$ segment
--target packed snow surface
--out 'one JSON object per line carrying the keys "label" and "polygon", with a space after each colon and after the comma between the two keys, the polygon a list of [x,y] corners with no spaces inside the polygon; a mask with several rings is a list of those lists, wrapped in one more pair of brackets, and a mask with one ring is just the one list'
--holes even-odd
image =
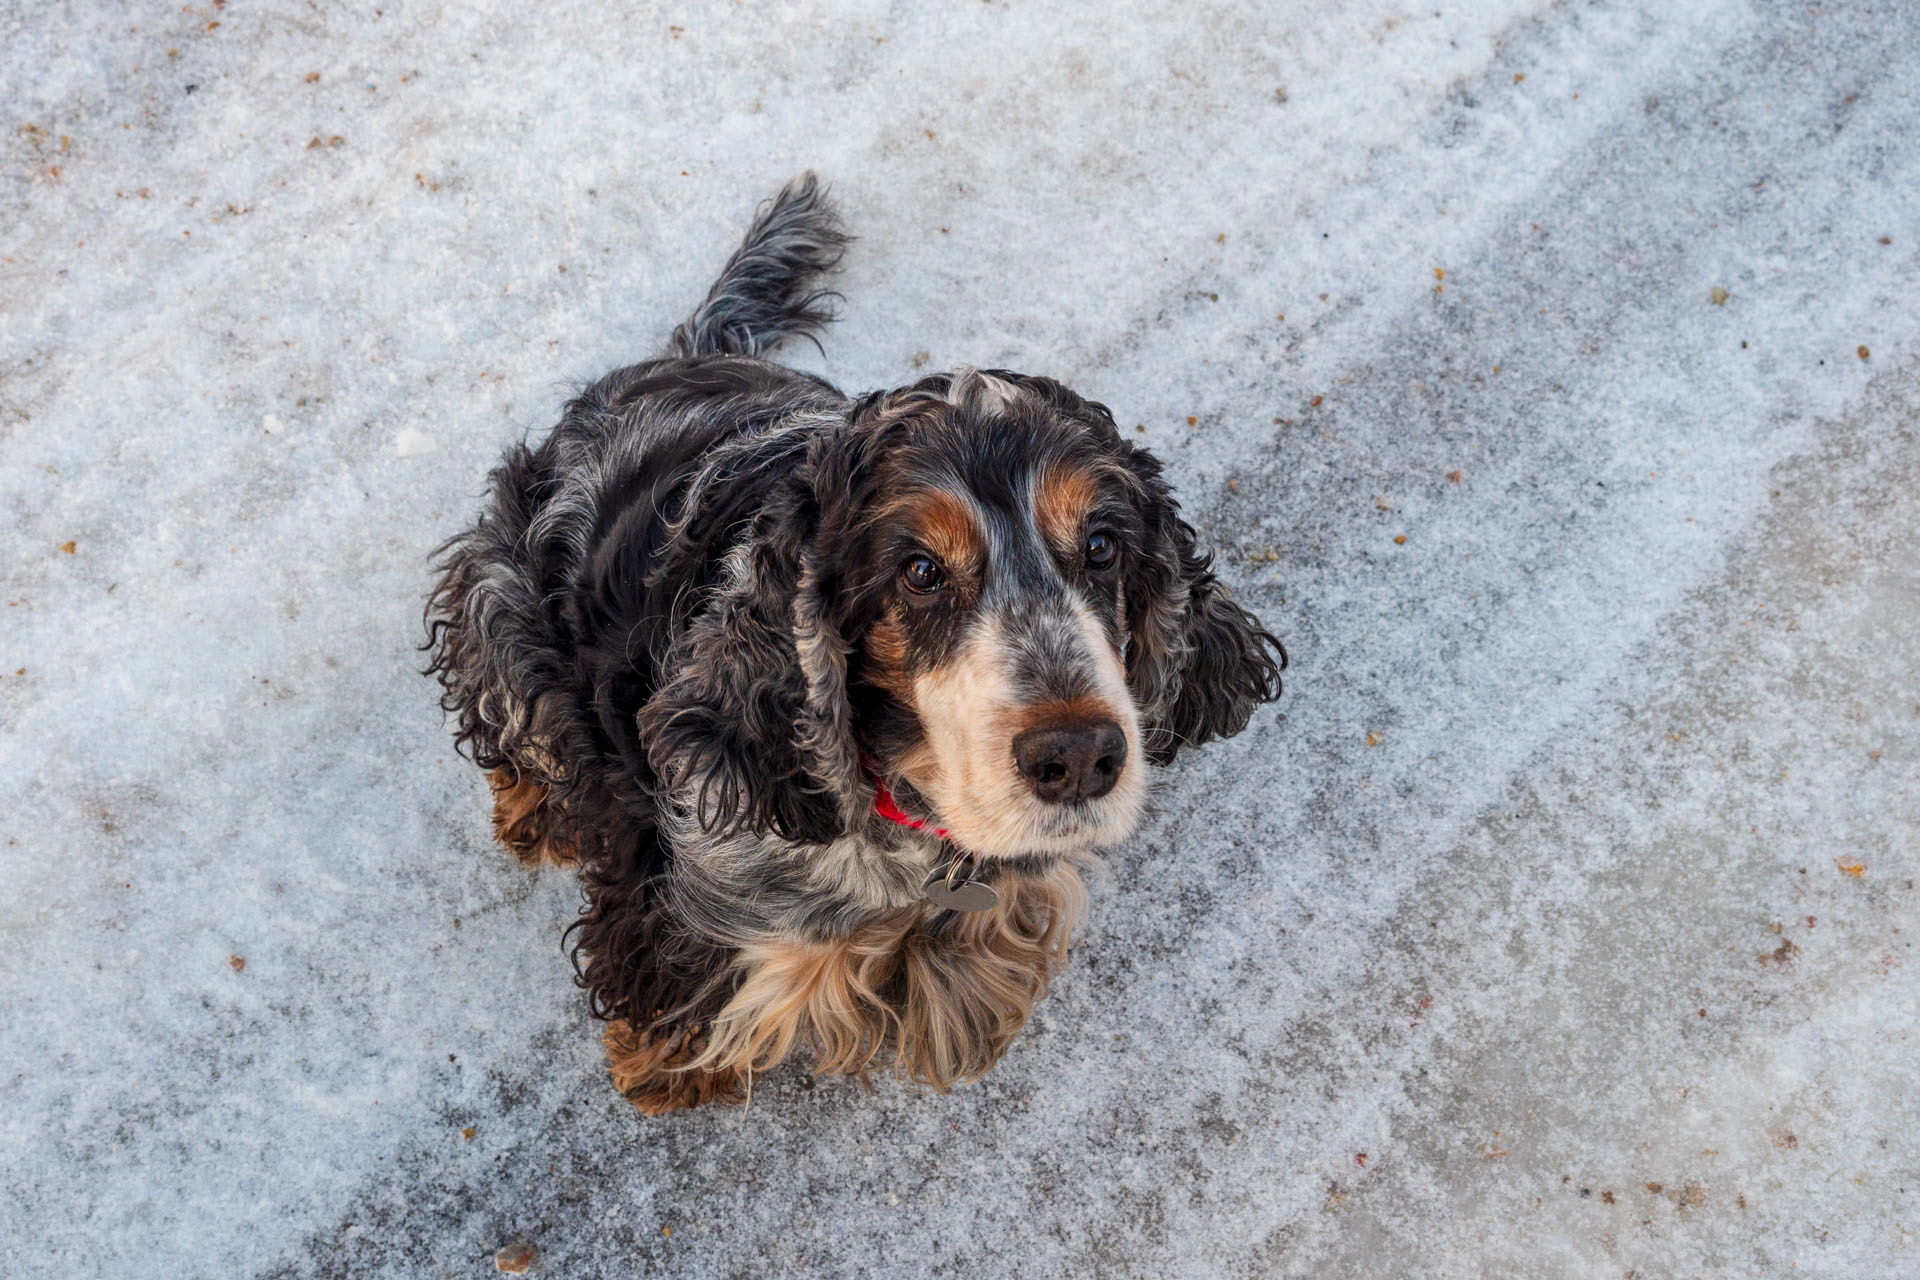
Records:
{"label": "packed snow surface", "polygon": [[[1920,911],[1920,5],[1578,0],[879,4],[8,6],[0,21],[0,875],[0,1244],[14,1276],[481,1276],[517,1240],[547,1275],[1886,1277],[1920,1275]],[[416,650],[431,549],[470,518],[502,446],[551,423],[570,388],[650,352],[701,295],[760,199],[808,166],[829,179],[854,231],[838,325],[788,357],[858,391],[963,362],[1051,374],[1100,401],[1162,458],[1228,582],[1288,643],[1287,693],[1244,733],[1161,774],[1149,822],[1109,858],[1074,966],[991,1077],[946,1096],[778,1071],[744,1108],[645,1120],[614,1094],[558,936],[579,905],[567,873],[525,871],[490,842],[483,776],[455,755]]]}

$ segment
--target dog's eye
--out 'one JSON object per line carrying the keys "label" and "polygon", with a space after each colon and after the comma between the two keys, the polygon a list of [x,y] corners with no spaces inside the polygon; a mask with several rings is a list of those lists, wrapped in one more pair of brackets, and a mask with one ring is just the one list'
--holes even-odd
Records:
{"label": "dog's eye", "polygon": [[1085,548],[1085,558],[1089,567],[1096,570],[1102,570],[1111,567],[1118,555],[1119,547],[1117,539],[1111,534],[1104,531],[1095,531],[1088,536]]}
{"label": "dog's eye", "polygon": [[946,577],[940,566],[932,557],[922,554],[917,554],[908,558],[902,567],[902,579],[909,590],[918,594],[932,594],[946,585]]}

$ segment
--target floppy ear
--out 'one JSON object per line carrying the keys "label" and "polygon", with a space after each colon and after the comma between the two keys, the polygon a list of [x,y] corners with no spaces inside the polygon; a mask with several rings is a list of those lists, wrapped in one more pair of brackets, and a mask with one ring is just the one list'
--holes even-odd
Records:
{"label": "floppy ear", "polygon": [[1252,615],[1235,604],[1210,570],[1211,556],[1198,552],[1194,531],[1181,517],[1156,458],[1135,448],[1126,462],[1141,490],[1144,544],[1132,558],[1125,588],[1129,633],[1126,660],[1129,683],[1142,711],[1145,746],[1153,764],[1168,764],[1180,749],[1241,732],[1257,705],[1279,698],[1286,655],[1281,643]]}
{"label": "floppy ear", "polygon": [[838,592],[838,574],[821,548],[821,505],[814,496],[821,474],[814,458],[780,480],[752,520],[746,538],[728,554],[716,595],[673,644],[662,665],[663,682],[637,715],[650,766],[671,787],[691,794],[695,817],[707,830],[770,832],[794,842],[824,843],[855,829],[871,803],[852,735],[846,690],[847,645],[831,609]]}

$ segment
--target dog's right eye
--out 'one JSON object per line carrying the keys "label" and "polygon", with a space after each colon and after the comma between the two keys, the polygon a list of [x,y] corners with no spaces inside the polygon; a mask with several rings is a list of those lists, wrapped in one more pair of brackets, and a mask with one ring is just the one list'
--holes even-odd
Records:
{"label": "dog's right eye", "polygon": [[939,564],[932,557],[922,554],[917,554],[908,558],[902,566],[902,579],[908,590],[918,594],[931,594],[941,589],[946,583],[945,575]]}

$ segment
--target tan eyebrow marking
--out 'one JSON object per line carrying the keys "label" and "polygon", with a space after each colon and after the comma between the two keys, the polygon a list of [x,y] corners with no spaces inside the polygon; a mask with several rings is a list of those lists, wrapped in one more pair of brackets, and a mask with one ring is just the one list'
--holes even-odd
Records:
{"label": "tan eyebrow marking", "polygon": [[1043,538],[1063,556],[1070,557],[1078,553],[1080,537],[1087,516],[1098,497],[1098,485],[1092,473],[1077,465],[1056,463],[1046,466],[1033,487],[1033,512],[1036,526]]}
{"label": "tan eyebrow marking", "polygon": [[908,495],[895,504],[895,509],[925,548],[941,561],[951,574],[976,580],[984,565],[986,538],[969,503],[959,496],[944,490],[926,489]]}

